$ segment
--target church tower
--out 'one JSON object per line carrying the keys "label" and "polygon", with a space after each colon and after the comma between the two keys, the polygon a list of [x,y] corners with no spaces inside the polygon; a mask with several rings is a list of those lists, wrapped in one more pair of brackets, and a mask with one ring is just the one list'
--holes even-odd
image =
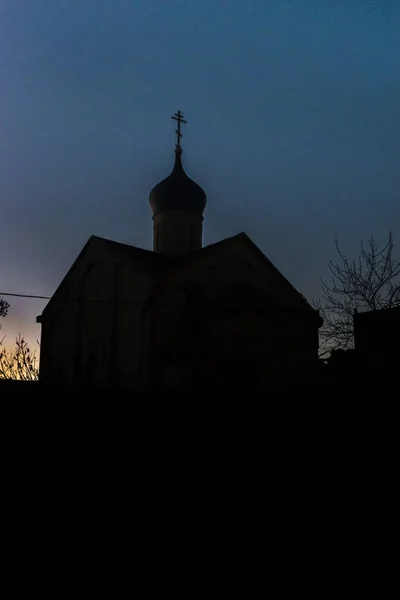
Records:
{"label": "church tower", "polygon": [[180,141],[182,135],[180,129],[182,123],[186,123],[182,114],[179,110],[172,118],[177,121],[177,142],[175,146],[175,163],[171,174],[155,186],[150,193],[150,204],[153,214],[153,250],[170,257],[183,256],[200,249],[202,245],[202,232],[203,214],[206,204],[206,195],[203,189],[186,175],[182,165],[182,147]]}

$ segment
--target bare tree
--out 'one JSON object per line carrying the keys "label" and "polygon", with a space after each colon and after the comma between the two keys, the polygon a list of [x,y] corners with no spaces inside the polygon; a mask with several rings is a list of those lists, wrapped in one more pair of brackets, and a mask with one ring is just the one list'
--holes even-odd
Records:
{"label": "bare tree", "polygon": [[2,298],[0,296],[0,317],[5,317],[7,314],[9,306],[10,306],[8,302],[7,302]]}
{"label": "bare tree", "polygon": [[2,347],[4,338],[0,339],[0,379],[14,379],[28,381],[34,381],[38,379],[39,370],[38,367],[38,359],[36,355],[36,350],[31,351],[29,346],[25,339],[19,335],[14,348],[8,350]]}
{"label": "bare tree", "polygon": [[389,233],[388,242],[380,249],[373,236],[368,241],[367,247],[361,241],[361,251],[357,259],[350,261],[340,248],[336,238],[335,242],[336,250],[339,258],[337,262],[329,261],[329,267],[332,277],[330,285],[321,280],[322,296],[316,307],[325,321],[320,331],[321,349],[321,356],[333,349],[351,349],[354,343],[353,326],[353,315],[355,310],[375,310],[400,306],[400,262],[395,260],[393,256],[393,250],[394,246],[392,234]]}
{"label": "bare tree", "polygon": [[[6,349],[3,343],[6,336],[0,337],[0,379],[13,379],[29,381],[33,381],[38,379],[39,370],[38,365],[38,359],[36,355],[36,350],[32,351],[24,338],[20,334],[16,340],[15,347],[11,349]],[[10,306],[8,302],[0,298],[0,316],[5,317]]]}

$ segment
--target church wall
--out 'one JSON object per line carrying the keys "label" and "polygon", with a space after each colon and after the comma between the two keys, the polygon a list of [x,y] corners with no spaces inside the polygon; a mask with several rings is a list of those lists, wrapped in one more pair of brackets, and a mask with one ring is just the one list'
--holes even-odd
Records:
{"label": "church wall", "polygon": [[141,385],[149,370],[149,346],[148,339],[149,319],[142,318],[153,285],[152,278],[142,265],[114,263],[115,257],[108,255],[108,261],[96,260],[91,256],[80,264],[64,287],[63,293],[50,305],[42,324],[41,370],[40,377],[42,381],[58,380],[70,384],[85,381],[102,385],[118,383],[134,388]]}
{"label": "church wall", "polygon": [[[166,372],[165,378],[176,381],[167,385],[204,386],[212,389],[213,385],[244,386],[264,392],[271,386],[300,383],[308,378],[317,365],[318,331],[315,324],[289,314],[260,314],[250,311],[241,313],[224,311],[204,316],[196,321],[192,310],[187,307],[184,287],[166,288],[163,296],[159,297],[159,305],[155,320],[156,338],[154,348],[159,360],[159,373]],[[193,365],[199,367],[193,371]]]}
{"label": "church wall", "polygon": [[169,286],[163,289],[160,289],[154,303],[152,311],[152,318],[154,326],[153,331],[153,350],[155,354],[164,355],[169,352],[172,347],[183,338],[187,338],[186,297],[182,288]]}
{"label": "church wall", "polygon": [[109,277],[106,265],[97,261],[84,263],[77,269],[60,296],[52,304],[44,319],[42,327],[43,363],[40,368],[40,380],[63,382],[67,384],[79,383],[88,380],[104,380],[108,372],[109,353],[106,349],[110,334],[110,322],[111,304],[102,303],[110,298],[107,288]]}
{"label": "church wall", "polygon": [[272,269],[263,259],[260,263],[254,255],[234,256],[227,252],[207,257],[200,256],[193,262],[170,274],[156,325],[158,352],[169,369],[179,371],[175,363],[180,361],[180,368],[187,374],[174,375],[176,381],[199,377],[199,381],[208,379],[203,373],[208,371],[210,381],[220,382],[241,370],[246,372],[244,379],[265,390],[272,384],[287,383],[289,377],[291,383],[300,383],[307,378],[317,364],[318,348],[318,328],[315,322],[307,320],[310,314],[305,310],[304,318],[294,318],[292,314],[253,314],[250,308],[247,313],[235,314],[222,311],[213,317],[202,319],[199,326],[200,335],[203,339],[203,358],[197,376],[190,372],[192,364],[184,358],[194,350],[190,346],[190,340],[195,340],[194,345],[199,343],[189,325],[196,310],[196,305],[187,306],[188,292],[192,286],[199,297],[199,314],[204,308],[205,304],[216,299],[234,285],[249,283],[272,297],[285,299],[285,304],[291,304],[290,299],[294,294],[293,306],[304,308],[305,304],[301,299],[297,303],[297,293],[285,280],[281,282]]}
{"label": "church wall", "polygon": [[40,357],[40,380],[46,382],[61,382],[69,384],[73,382],[75,369],[74,358],[78,307],[76,302],[65,302],[58,311],[53,313],[51,320],[47,320],[42,323],[42,327]]}
{"label": "church wall", "polygon": [[41,381],[71,384],[76,379],[77,359],[77,340],[81,310],[82,284],[91,263],[90,258],[90,252],[79,263],[64,281],[54,300],[50,301],[45,310],[42,322],[40,370],[39,377]]}
{"label": "church wall", "polygon": [[106,385],[111,382],[113,375],[113,330],[115,307],[113,302],[114,298],[113,289],[113,266],[99,261],[92,264],[86,274],[83,282],[80,306],[79,325],[76,342],[77,356],[83,379],[88,382],[100,385]]}
{"label": "church wall", "polygon": [[[290,384],[299,383],[309,376],[317,361],[317,343],[315,339],[315,329],[306,322],[284,315],[246,313],[242,314],[218,314],[201,323],[201,334],[205,350],[204,357],[211,367],[210,378],[220,380],[225,378],[227,385],[241,379],[241,370],[247,378],[246,385],[267,391],[269,385],[285,385],[290,377]],[[215,375],[215,370],[221,370],[220,374]]]}
{"label": "church wall", "polygon": [[143,269],[135,265],[128,265],[118,264],[116,271],[116,292],[118,299],[118,312],[116,316],[116,338],[117,342],[116,357],[116,367],[120,384],[129,388],[133,389],[146,387],[150,369],[151,305],[151,300],[154,283],[152,277]]}

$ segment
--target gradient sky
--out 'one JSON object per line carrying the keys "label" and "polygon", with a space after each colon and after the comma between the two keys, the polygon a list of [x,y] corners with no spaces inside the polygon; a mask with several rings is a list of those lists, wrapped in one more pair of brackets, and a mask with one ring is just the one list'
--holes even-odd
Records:
{"label": "gradient sky", "polygon": [[[326,275],[328,259],[333,257],[335,234],[350,256],[358,251],[360,238],[374,233],[383,242],[392,229],[399,256],[400,240],[400,1],[393,0],[0,0],[0,179],[1,201],[0,232],[0,292],[51,295],[91,234],[151,249],[153,225],[147,197],[154,184],[169,174],[173,164],[174,124],[169,117],[180,108],[188,120],[183,139],[185,169],[208,193],[204,227],[205,245],[244,230],[298,289],[310,299],[319,295],[319,277]],[[34,320],[47,302],[11,299],[10,315],[1,324],[9,342],[20,331],[29,339],[37,339],[41,330]]]}

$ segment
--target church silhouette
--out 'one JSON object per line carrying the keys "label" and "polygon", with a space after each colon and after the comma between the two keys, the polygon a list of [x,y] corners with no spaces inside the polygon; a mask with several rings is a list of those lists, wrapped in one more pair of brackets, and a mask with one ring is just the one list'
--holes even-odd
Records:
{"label": "church silhouette", "polygon": [[318,360],[318,330],[322,323],[320,315],[290,283],[244,232],[207,246],[202,246],[203,216],[207,201],[205,191],[184,172],[181,125],[186,122],[179,110],[172,118],[177,122],[174,165],[171,173],[150,191],[150,205],[153,215],[153,252],[95,236],[90,237],[38,319],[41,324],[40,382],[76,388],[82,387],[123,389],[131,392],[154,391],[245,390],[263,391],[308,383],[316,372]]}

